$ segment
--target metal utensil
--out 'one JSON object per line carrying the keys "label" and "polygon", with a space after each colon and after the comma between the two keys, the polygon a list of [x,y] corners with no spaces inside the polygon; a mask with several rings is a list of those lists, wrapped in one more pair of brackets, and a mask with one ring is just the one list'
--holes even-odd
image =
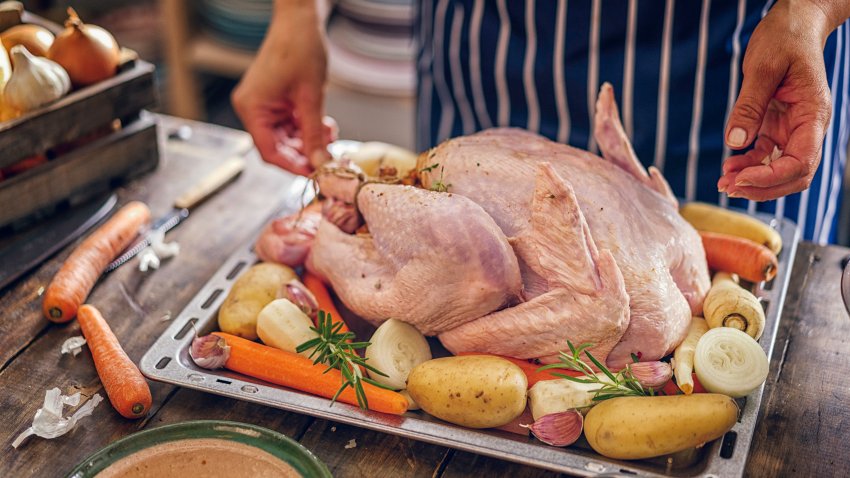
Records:
{"label": "metal utensil", "polygon": [[115,193],[104,197],[100,197],[70,209],[69,211],[58,214],[10,238],[0,246],[0,289],[4,288],[24,274],[37,266],[68,244],[80,237],[107,216],[113,209],[118,201]]}
{"label": "metal utensil", "polygon": [[850,315],[850,255],[843,260],[843,272],[841,282],[841,293],[845,308]]}
{"label": "metal utensil", "polygon": [[175,200],[173,209],[163,216],[154,221],[148,233],[134,243],[124,252],[107,266],[104,273],[111,272],[130,260],[147,247],[151,242],[151,232],[158,230],[169,231],[178,225],[189,216],[190,209],[194,208],[241,173],[246,165],[243,157],[233,157],[217,167]]}

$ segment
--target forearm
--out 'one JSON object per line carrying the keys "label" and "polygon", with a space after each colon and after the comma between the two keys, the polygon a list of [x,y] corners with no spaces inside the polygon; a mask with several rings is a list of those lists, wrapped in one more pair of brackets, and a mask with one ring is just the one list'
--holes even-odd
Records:
{"label": "forearm", "polygon": [[324,31],[324,26],[331,9],[331,2],[324,0],[274,0],[273,16],[270,23],[269,34],[286,34],[281,31],[281,25],[292,25],[293,19],[297,18],[299,22],[306,22],[320,25],[320,30]]}
{"label": "forearm", "polygon": [[810,15],[822,17],[824,30],[822,33],[824,38],[827,36],[850,17],[850,1],[846,0],[780,0],[776,3],[776,7],[783,7],[795,14]]}

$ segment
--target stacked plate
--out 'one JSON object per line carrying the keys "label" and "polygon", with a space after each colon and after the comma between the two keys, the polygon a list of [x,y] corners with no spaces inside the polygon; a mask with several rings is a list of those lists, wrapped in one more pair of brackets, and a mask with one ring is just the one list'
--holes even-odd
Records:
{"label": "stacked plate", "polygon": [[415,61],[415,43],[413,33],[415,14],[413,0],[340,0],[328,26],[329,75],[332,81],[359,91],[382,96],[409,97],[414,94],[416,81]]}
{"label": "stacked plate", "polygon": [[255,50],[260,46],[267,30],[272,13],[274,0],[200,0],[199,11],[204,23],[204,29],[214,38],[226,44],[240,48]]}

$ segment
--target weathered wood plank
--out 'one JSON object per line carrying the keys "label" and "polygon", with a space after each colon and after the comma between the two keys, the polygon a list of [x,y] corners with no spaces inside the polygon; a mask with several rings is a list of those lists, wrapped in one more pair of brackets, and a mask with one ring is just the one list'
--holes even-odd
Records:
{"label": "weathered wood plank", "polygon": [[270,407],[188,389],[178,389],[168,400],[160,410],[147,422],[145,428],[149,428],[191,420],[224,420],[250,423],[277,431],[297,440],[304,434],[314,419],[308,416],[284,411]]}
{"label": "weathered wood plank", "polygon": [[457,451],[453,455],[442,473],[441,477],[450,478],[476,476],[509,476],[513,478],[552,478],[564,476],[555,472],[531,467],[466,452]]}
{"label": "weathered wood plank", "polygon": [[338,478],[351,477],[357,478],[378,476],[397,477],[432,477],[449,452],[447,448],[356,427],[317,419],[310,427],[300,441],[327,465],[333,475]]}
{"label": "weathered wood plank", "polygon": [[850,249],[835,247],[824,248],[808,244],[800,244],[785,312],[778,335],[763,406],[746,470],[745,476],[842,476],[850,469],[850,456],[847,452],[847,439],[850,435],[850,412],[846,405],[850,400],[850,389],[847,378],[850,367],[850,348],[846,347],[850,333],[850,320],[840,298],[841,260],[850,254]]}
{"label": "weathered wood plank", "polygon": [[156,90],[154,86],[154,66],[139,60],[134,67],[111,78],[73,92],[40,110],[0,124],[0,167],[4,167],[26,157],[42,153],[60,144],[72,141],[111,123],[114,119],[124,119],[138,114],[141,110],[156,104]]}
{"label": "weathered wood plank", "polygon": [[75,196],[85,199],[96,191],[108,189],[111,182],[120,179],[129,179],[155,169],[159,159],[155,122],[145,119],[139,119],[124,128],[38,167],[0,183],[0,204],[5,205],[0,211],[0,226],[9,224]]}
{"label": "weathered wood plank", "polygon": [[[79,334],[77,323],[47,326],[34,293],[40,285],[45,285],[69,252],[69,248],[47,263],[0,301],[4,305],[24,305],[11,324],[7,317],[0,325],[9,335],[0,334],[0,363],[10,362],[0,375],[0,444],[7,451],[0,463],[0,476],[60,476],[78,461],[111,441],[134,431],[146,422],[124,420],[114,412],[108,403],[103,403],[78,431],[54,440],[32,439],[17,450],[11,451],[10,444],[14,437],[28,426],[47,389],[57,386],[67,392],[78,386],[92,393],[100,386],[87,351],[76,358],[59,357],[60,344],[68,337]],[[95,289],[87,301],[101,309],[130,357],[136,362],[168,325],[161,318],[168,313],[175,314],[183,308],[235,247],[243,243],[279,205],[283,193],[278,189],[285,173],[260,165],[259,157],[250,156],[247,170],[230,185],[195,210],[182,226],[169,233],[168,239],[177,241],[183,245],[180,255],[164,263],[159,270],[146,274],[137,271],[133,262],[107,276]],[[217,164],[227,159],[226,155],[203,158],[178,155],[170,154],[155,173],[122,189],[119,195],[122,201],[141,199],[147,202],[156,216],[168,211],[174,198]],[[152,383],[155,410],[161,405],[174,387]],[[139,312],[129,305],[122,288],[137,304]],[[163,416],[178,419],[179,413]]]}

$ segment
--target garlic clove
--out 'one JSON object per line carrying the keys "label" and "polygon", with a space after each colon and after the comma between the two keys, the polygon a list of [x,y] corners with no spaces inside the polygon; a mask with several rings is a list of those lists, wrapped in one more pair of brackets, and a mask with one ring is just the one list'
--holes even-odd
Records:
{"label": "garlic clove", "polygon": [[657,389],[662,387],[672,378],[672,368],[669,363],[658,361],[641,362],[630,364],[626,367],[625,373],[639,382],[645,388]]}
{"label": "garlic clove", "polygon": [[312,293],[304,284],[294,278],[284,285],[282,291],[278,294],[279,298],[283,298],[287,299],[299,308],[307,316],[314,320],[316,319],[319,307],[317,300]]}
{"label": "garlic clove", "polygon": [[189,350],[189,354],[195,364],[202,368],[211,369],[223,368],[230,355],[230,347],[223,338],[211,334],[204,336],[196,336],[193,340]]}
{"label": "garlic clove", "polygon": [[570,445],[576,442],[581,435],[583,428],[583,415],[575,409],[565,411],[556,413],[548,414],[540,418],[530,425],[520,425],[528,428],[537,439],[549,445],[562,447]]}

